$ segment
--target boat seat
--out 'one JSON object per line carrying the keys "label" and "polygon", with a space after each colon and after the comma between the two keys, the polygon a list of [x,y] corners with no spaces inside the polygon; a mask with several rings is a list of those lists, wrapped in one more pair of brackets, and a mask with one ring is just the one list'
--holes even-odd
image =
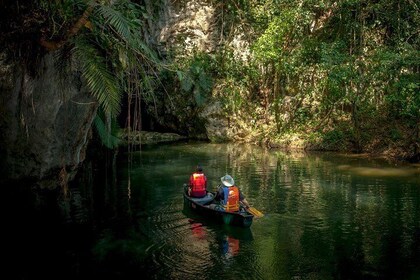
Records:
{"label": "boat seat", "polygon": [[204,197],[200,198],[192,198],[191,196],[191,200],[192,200],[197,203],[202,204],[203,204],[203,205],[208,203],[212,201],[213,201],[214,197],[214,194],[213,194],[209,192]]}

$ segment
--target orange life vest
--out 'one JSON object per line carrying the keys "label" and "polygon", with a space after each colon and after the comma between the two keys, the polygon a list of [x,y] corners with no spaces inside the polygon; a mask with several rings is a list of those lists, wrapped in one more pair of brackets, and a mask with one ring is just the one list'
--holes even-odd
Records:
{"label": "orange life vest", "polygon": [[206,180],[207,180],[204,174],[202,173],[193,173],[191,176],[190,180],[191,190],[191,196],[196,197],[205,196],[206,194]]}
{"label": "orange life vest", "polygon": [[224,187],[224,201],[223,201],[226,213],[227,212],[234,212],[239,211],[239,200],[240,196],[238,187],[234,186],[230,186],[232,187]]}

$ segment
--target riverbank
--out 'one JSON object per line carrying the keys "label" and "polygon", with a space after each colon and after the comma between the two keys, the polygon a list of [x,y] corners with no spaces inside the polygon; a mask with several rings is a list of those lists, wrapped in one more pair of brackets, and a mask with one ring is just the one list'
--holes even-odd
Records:
{"label": "riverbank", "polygon": [[120,144],[124,146],[129,144],[132,145],[138,145],[153,144],[169,142],[174,142],[182,140],[187,139],[187,137],[174,133],[165,133],[149,131],[140,131],[122,130],[120,133],[119,138],[122,140]]}
{"label": "riverbank", "polygon": [[[296,151],[300,150],[305,151],[337,152],[355,155],[366,158],[382,158],[388,161],[401,162],[419,163],[419,153],[415,154],[415,148],[407,149],[408,143],[394,142],[388,145],[376,143],[376,145],[371,143],[363,147],[361,151],[356,150],[353,143],[349,140],[341,139],[337,137],[326,137],[323,135],[314,133],[305,135],[297,133],[289,133],[281,136],[268,138],[261,138],[251,135],[249,137],[240,139],[234,139],[233,142],[242,143],[250,143],[270,149],[274,149]],[[175,142],[183,140],[188,140],[191,138],[174,133],[164,133],[149,131],[129,131],[125,130],[120,133],[121,145],[143,145]]]}
{"label": "riverbank", "polygon": [[263,145],[269,148],[276,148],[290,150],[323,151],[329,151],[346,153],[350,153],[367,157],[382,158],[390,161],[401,162],[420,163],[420,146],[418,141],[395,140],[393,141],[384,137],[380,137],[373,139],[366,139],[358,148],[353,141],[344,137],[341,135],[324,135],[313,133],[305,134],[293,133],[291,134],[286,134],[279,137],[267,139],[262,141],[262,145]]}

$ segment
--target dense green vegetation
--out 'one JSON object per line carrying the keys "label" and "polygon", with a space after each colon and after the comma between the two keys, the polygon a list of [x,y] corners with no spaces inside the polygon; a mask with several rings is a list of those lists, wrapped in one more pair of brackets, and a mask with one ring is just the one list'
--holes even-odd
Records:
{"label": "dense green vegetation", "polygon": [[251,50],[248,60],[239,59],[230,45],[232,30],[226,29],[224,48],[214,56],[210,64],[215,71],[210,73],[218,86],[214,91],[214,96],[224,101],[227,115],[242,133],[241,140],[290,145],[291,138],[305,141],[300,146],[310,145],[314,148],[380,152],[390,149],[405,157],[418,157],[420,132],[419,55],[419,7],[412,1],[274,1],[265,1],[225,1],[221,8],[226,16],[226,26],[239,29],[245,34]]}
{"label": "dense green vegetation", "polygon": [[[40,0],[17,3],[6,3],[3,11],[5,17],[1,23],[2,30],[6,31],[1,38],[1,42],[8,45],[8,50],[23,63],[31,64],[47,52],[53,52],[56,57],[57,67],[64,75],[72,69],[79,69],[81,76],[87,85],[92,95],[97,99],[100,106],[94,123],[99,136],[107,147],[112,148],[118,145],[118,138],[114,136],[117,131],[116,119],[121,111],[121,104],[123,99],[127,98],[128,108],[132,107],[141,94],[145,95],[151,88],[150,81],[153,74],[153,69],[160,66],[156,55],[145,42],[143,37],[139,36],[143,31],[141,19],[145,16],[145,9],[138,4],[128,0],[108,1],[98,1],[68,0],[56,1]],[[136,126],[136,118],[132,124],[129,117],[127,127]],[[33,69],[33,75],[37,74],[38,69]]]}
{"label": "dense green vegetation", "polygon": [[[118,116],[122,99],[127,99],[125,108],[126,126],[141,130],[141,108],[146,108],[148,116],[167,129],[192,136],[203,137],[205,120],[199,114],[209,103],[220,102],[225,116],[236,133],[233,140],[263,143],[272,146],[296,146],[323,149],[386,152],[405,158],[418,160],[420,152],[419,36],[420,16],[418,3],[409,0],[371,1],[352,0],[330,1],[296,0],[240,0],[206,1],[216,9],[216,23],[220,38],[216,50],[209,52],[197,52],[187,55],[177,46],[158,57],[146,42],[154,41],[147,37],[151,22],[158,21],[164,1],[100,1],[66,0],[52,1],[41,0],[19,3],[19,10],[11,2],[5,5],[6,18],[0,23],[4,34],[1,41],[20,45],[17,49],[28,48],[28,41],[32,42],[30,49],[42,48],[43,52],[59,50],[63,68],[75,61],[92,93],[99,101],[101,108],[95,125],[108,147],[117,145],[117,138],[109,137],[113,121]],[[241,49],[233,47],[232,42],[239,38],[247,44]],[[180,1],[174,4],[182,5],[189,1]]]}

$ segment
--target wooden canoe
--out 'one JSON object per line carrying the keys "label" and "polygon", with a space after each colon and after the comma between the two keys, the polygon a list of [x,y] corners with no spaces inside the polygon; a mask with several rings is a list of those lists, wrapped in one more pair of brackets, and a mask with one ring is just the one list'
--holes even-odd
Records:
{"label": "wooden canoe", "polygon": [[252,223],[254,216],[246,211],[232,212],[225,212],[221,206],[213,202],[216,193],[208,192],[204,198],[191,198],[184,190],[184,205],[190,208],[194,211],[210,219],[215,220],[222,223],[234,226],[246,227],[250,227]]}

